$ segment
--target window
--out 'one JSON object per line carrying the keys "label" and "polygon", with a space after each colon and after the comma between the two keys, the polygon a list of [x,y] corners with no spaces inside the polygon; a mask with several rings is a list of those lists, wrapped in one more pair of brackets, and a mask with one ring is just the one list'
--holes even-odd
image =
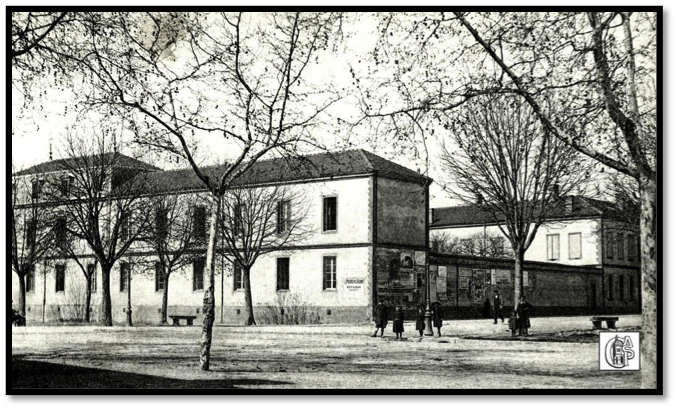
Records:
{"label": "window", "polygon": [[58,292],[64,292],[65,290],[65,265],[57,265],[55,266],[56,276],[55,291]]}
{"label": "window", "polygon": [[569,259],[581,259],[582,255],[581,243],[582,241],[582,233],[571,233],[568,235],[569,243]]}
{"label": "window", "polygon": [[129,238],[129,222],[128,217],[127,215],[123,213],[120,218],[120,239],[123,241],[127,241]]}
{"label": "window", "polygon": [[168,233],[167,224],[168,214],[166,209],[162,208],[157,208],[155,214],[155,232],[157,241],[164,241],[167,237]]}
{"label": "window", "polygon": [[617,256],[619,260],[625,260],[625,241],[624,234],[620,233],[617,236],[616,240],[617,246]]}
{"label": "window", "polygon": [[122,262],[120,266],[120,292],[124,292],[127,291],[127,287],[129,275],[130,275],[131,267],[129,263]]}
{"label": "window", "polygon": [[26,233],[28,245],[31,248],[33,248],[35,244],[36,238],[37,223],[33,220],[29,220],[27,223]]}
{"label": "window", "polygon": [[607,259],[613,259],[614,257],[614,247],[615,243],[614,242],[614,237],[613,233],[609,232],[607,234]]}
{"label": "window", "polygon": [[337,230],[337,197],[325,197],[323,200],[323,231],[332,231]]}
{"label": "window", "polygon": [[203,206],[195,206],[193,213],[193,234],[196,239],[201,240],[205,240],[206,236],[206,208]]}
{"label": "window", "polygon": [[234,290],[240,290],[244,289],[244,280],[242,272],[242,269],[236,264],[235,263],[233,267],[234,271]]}
{"label": "window", "polygon": [[635,235],[628,235],[627,237],[628,251],[628,261],[633,261],[637,259],[637,251],[638,247],[637,238]]}
{"label": "window", "polygon": [[634,277],[631,275],[629,278],[629,300],[634,301],[635,299],[635,286]]}
{"label": "window", "polygon": [[614,293],[613,286],[613,277],[612,275],[608,275],[607,285],[608,287],[608,300],[613,300]]}
{"label": "window", "polygon": [[560,256],[559,234],[551,234],[547,236],[547,259],[552,261],[553,260],[558,260]]}
{"label": "window", "polygon": [[157,291],[166,289],[165,288],[165,278],[161,263],[156,261],[155,266],[155,290]]}
{"label": "window", "polygon": [[55,231],[56,241],[57,247],[64,247],[66,244],[66,217],[59,217],[56,222]]}
{"label": "window", "polygon": [[35,269],[33,265],[32,267],[30,267],[26,275],[26,292],[31,292],[35,290]]}
{"label": "window", "polygon": [[277,258],[277,290],[289,290],[289,258]]}
{"label": "window", "polygon": [[74,181],[74,177],[72,176],[66,176],[68,177],[63,177],[59,182],[59,193],[64,197],[68,197],[70,194],[71,187]]}
{"label": "window", "polygon": [[41,192],[42,188],[44,184],[44,180],[42,179],[35,179],[31,182],[32,186],[31,195],[33,199],[38,199],[39,196]]}
{"label": "window", "polygon": [[237,204],[233,206],[233,217],[232,215],[233,223],[233,231],[236,237],[240,235],[241,234],[242,226],[242,206],[241,204]]}
{"label": "window", "polygon": [[619,290],[619,300],[623,300],[625,299],[624,288],[625,283],[625,278],[622,274],[620,277],[619,275],[619,284],[618,282]]}
{"label": "window", "polygon": [[277,233],[280,234],[287,232],[290,229],[291,211],[290,201],[286,200],[287,201],[278,201],[277,206]]}
{"label": "window", "polygon": [[97,290],[97,278],[96,265],[94,264],[88,264],[86,269],[87,269],[88,276],[90,276],[91,280],[91,292],[96,294]]}
{"label": "window", "polygon": [[204,282],[204,273],[206,261],[204,258],[193,261],[193,291],[203,290]]}
{"label": "window", "polygon": [[323,256],[323,289],[325,290],[330,289],[335,290],[337,286],[336,281],[337,283],[337,273],[336,256]]}

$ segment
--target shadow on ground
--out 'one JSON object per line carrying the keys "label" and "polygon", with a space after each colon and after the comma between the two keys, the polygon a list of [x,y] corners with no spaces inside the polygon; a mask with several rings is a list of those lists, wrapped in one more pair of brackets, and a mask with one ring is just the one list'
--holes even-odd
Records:
{"label": "shadow on ground", "polygon": [[30,360],[26,360],[20,357],[12,356],[12,389],[19,389],[27,388],[34,389],[138,389],[160,388],[167,389],[233,389],[241,386],[288,385],[293,383],[280,381],[257,379],[187,380],[134,373],[77,366]]}

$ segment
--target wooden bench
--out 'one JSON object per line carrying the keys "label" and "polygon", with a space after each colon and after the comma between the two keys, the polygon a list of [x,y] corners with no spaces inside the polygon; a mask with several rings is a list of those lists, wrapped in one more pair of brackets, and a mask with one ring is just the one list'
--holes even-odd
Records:
{"label": "wooden bench", "polygon": [[602,321],[606,321],[608,330],[609,329],[616,329],[616,323],[619,319],[619,317],[592,317],[591,321],[592,321],[594,329],[602,329]]}
{"label": "wooden bench", "polygon": [[194,325],[193,324],[193,320],[198,316],[193,316],[175,315],[172,315],[168,316],[172,319],[174,327],[175,326],[179,326],[180,325],[180,321],[181,319],[185,319],[187,321],[187,325],[190,326]]}

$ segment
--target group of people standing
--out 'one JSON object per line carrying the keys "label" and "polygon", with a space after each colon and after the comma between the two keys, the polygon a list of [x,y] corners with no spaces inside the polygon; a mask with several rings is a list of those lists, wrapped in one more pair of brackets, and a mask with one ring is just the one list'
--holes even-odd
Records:
{"label": "group of people standing", "polygon": [[[529,335],[528,329],[531,327],[530,320],[530,314],[534,307],[530,303],[526,301],[526,297],[523,295],[519,297],[519,302],[511,313],[511,317],[509,319],[509,326],[512,336],[521,335]],[[498,320],[500,317],[502,324],[504,321],[504,317],[502,312],[503,306],[503,300],[498,290],[495,290],[491,303],[494,315],[494,324],[498,324]]]}
{"label": "group of people standing", "polygon": [[[510,314],[509,323],[509,327],[513,336],[520,335],[529,335],[529,329],[531,326],[530,317],[533,307],[530,303],[526,301],[526,297],[523,295],[519,297],[519,302]],[[384,305],[382,300],[379,300],[375,310],[374,320],[375,320],[376,329],[372,337],[377,337],[379,331],[382,338],[384,337],[384,331],[388,324],[389,320],[389,315],[388,308]],[[490,303],[493,311],[494,324],[497,324],[500,317],[502,324],[505,320],[503,313],[503,299],[498,290],[494,290],[494,295]],[[396,339],[402,339],[404,331],[404,313],[400,306],[396,306],[393,321],[393,326],[392,330],[396,335]],[[432,326],[437,329],[438,337],[441,336],[442,318],[442,307],[439,302],[435,302],[431,305],[432,315]],[[419,336],[423,338],[423,333],[425,329],[425,320],[426,308],[420,305],[417,309],[415,329],[419,332]]]}
{"label": "group of people standing", "polygon": [[[375,314],[374,318],[376,326],[375,332],[371,337],[377,337],[379,330],[382,338],[384,337],[384,329],[387,327],[389,319],[388,309],[383,303],[383,301],[379,301],[375,309]],[[404,331],[404,313],[401,307],[396,306],[393,321],[393,331],[396,335],[396,339],[402,339]],[[442,317],[441,303],[436,302],[431,305],[432,315],[432,324],[437,330],[437,335],[441,337]],[[425,329],[425,316],[426,310],[423,306],[419,306],[417,310],[416,323],[416,329],[419,333],[421,338]]]}

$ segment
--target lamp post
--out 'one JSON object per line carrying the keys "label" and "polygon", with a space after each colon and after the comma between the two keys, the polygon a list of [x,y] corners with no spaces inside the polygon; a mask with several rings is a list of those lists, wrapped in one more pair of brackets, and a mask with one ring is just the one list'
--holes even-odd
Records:
{"label": "lamp post", "polygon": [[433,314],[431,310],[430,301],[431,297],[430,296],[430,281],[429,264],[427,263],[425,264],[426,276],[426,310],[424,318],[425,327],[424,332],[424,336],[433,336],[434,334],[432,323],[432,318]]}

